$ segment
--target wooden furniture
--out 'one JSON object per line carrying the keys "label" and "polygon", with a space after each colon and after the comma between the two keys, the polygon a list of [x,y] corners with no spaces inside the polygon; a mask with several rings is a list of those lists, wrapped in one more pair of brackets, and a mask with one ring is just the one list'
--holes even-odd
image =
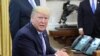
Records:
{"label": "wooden furniture", "polygon": [[78,33],[78,29],[76,28],[56,28],[55,30],[51,30],[49,31],[50,35],[51,36],[60,43],[63,44],[70,46],[75,38],[79,35]]}
{"label": "wooden furniture", "polygon": [[74,56],[86,56],[88,55],[80,54],[74,54]]}
{"label": "wooden furniture", "polygon": [[[98,50],[94,52],[92,56],[100,56],[100,50]],[[81,54],[75,54],[72,56],[87,56],[89,55]]]}
{"label": "wooden furniture", "polygon": [[98,50],[94,52],[93,56],[100,56],[100,50]]}
{"label": "wooden furniture", "polygon": [[69,56],[88,56],[84,54],[80,52],[81,53],[77,53],[73,51],[72,51],[71,47],[65,47],[62,49],[66,51],[64,52],[67,52]]}

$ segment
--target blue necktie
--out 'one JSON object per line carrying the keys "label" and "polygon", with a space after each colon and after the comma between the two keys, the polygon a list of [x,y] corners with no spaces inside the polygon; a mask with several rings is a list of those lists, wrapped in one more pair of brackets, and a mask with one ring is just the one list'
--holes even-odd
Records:
{"label": "blue necktie", "polygon": [[40,37],[42,41],[42,43],[43,55],[47,54],[46,53],[46,46],[45,41],[43,35],[43,33],[40,33]]}
{"label": "blue necktie", "polygon": [[95,12],[95,7],[94,0],[92,0],[92,10],[94,14]]}

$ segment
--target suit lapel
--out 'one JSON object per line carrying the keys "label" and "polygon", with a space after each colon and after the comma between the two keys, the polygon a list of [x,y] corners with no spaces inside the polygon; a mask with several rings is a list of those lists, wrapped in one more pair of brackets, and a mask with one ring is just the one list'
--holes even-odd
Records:
{"label": "suit lapel", "polygon": [[40,0],[34,0],[37,6],[41,5],[40,4]]}
{"label": "suit lapel", "polygon": [[88,3],[86,3],[88,7],[86,8],[89,8],[90,13],[93,14],[94,14],[91,7],[90,2],[89,0],[85,1]]}
{"label": "suit lapel", "polygon": [[95,13],[97,12],[100,4],[100,1],[98,0],[97,1],[97,5]]}
{"label": "suit lapel", "polygon": [[32,24],[33,23],[28,23],[31,25],[29,26],[31,33],[32,31],[32,36],[35,37],[35,40],[32,38],[38,45],[41,45],[39,46],[42,50],[42,43],[37,31],[36,30]]}
{"label": "suit lapel", "polygon": [[47,33],[46,30],[43,34],[43,36],[45,41],[46,47],[46,51],[47,49],[49,45],[48,46],[49,42]]}
{"label": "suit lapel", "polygon": [[[85,2],[87,6],[87,7],[92,15],[96,13],[96,10],[95,13],[93,13],[90,3],[90,1],[89,0],[85,0]],[[98,5],[97,4],[97,6],[98,6]],[[97,11],[97,8],[96,9]]]}
{"label": "suit lapel", "polygon": [[86,5],[90,7],[88,7],[89,9],[89,10],[92,14],[95,14],[97,11],[100,4],[100,1],[98,0],[97,1],[97,6],[95,12],[95,13],[92,12],[92,8],[91,7],[90,2],[91,1],[87,0],[88,3],[85,4],[88,4]]}
{"label": "suit lapel", "polygon": [[26,5],[32,9],[33,8],[31,4],[30,4],[28,0],[26,0]]}
{"label": "suit lapel", "polygon": [[46,45],[48,41],[47,40],[47,35],[44,31],[43,35]]}

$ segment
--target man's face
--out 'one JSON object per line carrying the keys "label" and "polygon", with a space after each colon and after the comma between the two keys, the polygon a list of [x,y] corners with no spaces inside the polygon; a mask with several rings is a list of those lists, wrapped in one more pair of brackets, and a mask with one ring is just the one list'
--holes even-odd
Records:
{"label": "man's face", "polygon": [[37,30],[38,31],[42,31],[46,30],[46,29],[48,22],[48,18],[49,16],[42,13],[34,13],[36,14],[32,16],[32,20],[31,21],[34,26]]}

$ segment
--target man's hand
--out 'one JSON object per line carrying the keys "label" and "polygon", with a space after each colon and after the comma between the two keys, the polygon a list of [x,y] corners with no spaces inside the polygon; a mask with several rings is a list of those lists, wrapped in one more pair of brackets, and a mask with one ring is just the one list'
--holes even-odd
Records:
{"label": "man's hand", "polygon": [[79,28],[79,33],[80,35],[84,35],[84,33],[83,28]]}
{"label": "man's hand", "polygon": [[58,50],[55,54],[55,56],[69,56],[67,53],[61,50]]}

